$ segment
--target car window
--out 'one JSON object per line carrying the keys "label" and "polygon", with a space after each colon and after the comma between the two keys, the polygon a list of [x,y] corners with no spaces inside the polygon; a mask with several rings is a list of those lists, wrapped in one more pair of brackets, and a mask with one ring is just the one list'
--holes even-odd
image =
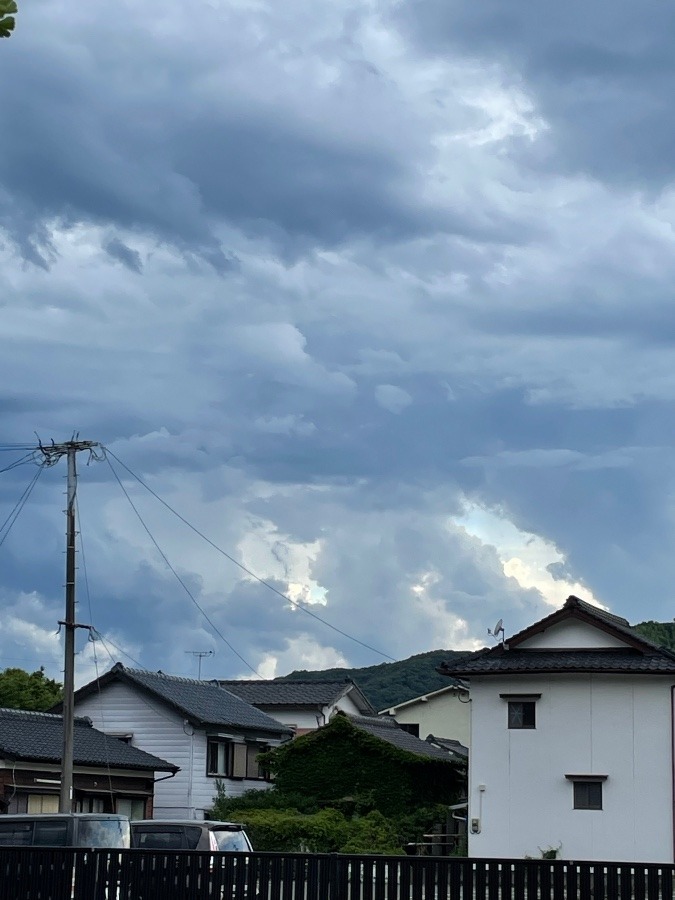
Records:
{"label": "car window", "polygon": [[77,846],[84,847],[101,847],[122,848],[130,846],[129,821],[125,819],[111,818],[107,819],[79,819]]}
{"label": "car window", "polygon": [[200,841],[202,834],[202,827],[186,826],[185,831],[187,844],[187,848],[192,850],[196,849]]}
{"label": "car window", "polygon": [[56,847],[68,845],[68,822],[61,820],[35,821],[33,843],[35,846]]}
{"label": "car window", "polygon": [[172,828],[143,830],[138,829],[134,829],[134,846],[143,849],[154,849],[163,851],[167,851],[185,849],[185,843],[183,829],[176,827]]}
{"label": "car window", "polygon": [[227,852],[248,852],[250,848],[244,832],[240,830],[235,831],[222,829],[220,830],[214,829],[212,833],[214,834],[219,850]]}

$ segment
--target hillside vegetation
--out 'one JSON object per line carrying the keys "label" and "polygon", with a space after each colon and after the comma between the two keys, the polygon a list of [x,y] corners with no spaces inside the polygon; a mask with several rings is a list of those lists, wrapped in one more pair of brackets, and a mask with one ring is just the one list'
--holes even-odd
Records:
{"label": "hillside vegetation", "polygon": [[657,644],[675,652],[675,622],[662,623],[653,621],[645,621],[634,626],[635,630],[639,631],[647,638]]}
{"label": "hillside vegetation", "polygon": [[416,697],[422,694],[446,687],[451,683],[448,678],[437,673],[436,669],[442,662],[467,656],[467,652],[448,650],[436,650],[416,655],[400,661],[359,668],[336,668],[318,671],[297,670],[277,680],[334,680],[350,678],[357,683],[375,709],[380,710]]}
{"label": "hillside vegetation", "polygon": [[[444,650],[435,650],[413,656],[400,661],[359,668],[335,668],[317,671],[313,670],[297,670],[277,680],[333,680],[350,678],[355,681],[375,708],[381,710],[429,692],[448,686],[448,678],[437,673],[436,669],[443,661],[461,658],[470,654],[462,651]],[[633,627],[650,640],[675,652],[675,622],[661,622],[648,621],[637,624]]]}

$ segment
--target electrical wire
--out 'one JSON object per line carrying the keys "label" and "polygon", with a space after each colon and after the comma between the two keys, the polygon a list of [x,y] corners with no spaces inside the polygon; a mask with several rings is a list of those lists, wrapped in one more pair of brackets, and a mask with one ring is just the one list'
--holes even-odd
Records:
{"label": "electrical wire", "polygon": [[131,498],[107,455],[106,460],[117,482],[145,531],[163,560],[192,602],[199,611],[215,633],[226,645],[235,656],[252,672],[259,678],[263,678],[258,672],[234,647],[225,637],[205,611],[173,566],[164,552],[160,547]]}
{"label": "electrical wire", "polygon": [[106,650],[114,663],[117,662],[108,649],[105,643],[105,640],[112,645],[116,650],[134,663],[136,667],[143,671],[150,671],[126,651],[114,643],[109,636],[104,639],[102,635],[97,630],[96,637],[102,641]]}
{"label": "electrical wire", "polygon": [[10,533],[13,527],[30,496],[43,470],[40,466],[10,513],[0,527],[0,533],[5,532],[0,539],[0,547],[2,545]]}
{"label": "electrical wire", "polygon": [[[137,475],[108,447],[103,447],[107,459],[109,454],[140,484],[168,510],[192,531],[200,537],[214,549],[248,575],[296,608],[302,611],[332,630],[351,641],[390,661],[395,662],[395,658],[344,631],[296,601],[264,579],[257,575],[247,567],[212,541],[163,499],[146,483]],[[108,458],[108,464],[112,467]]]}
{"label": "electrical wire", "polygon": [[31,452],[27,453],[22,457],[14,461],[5,467],[0,469],[0,474],[11,470],[18,467],[32,462],[36,462],[35,450]]}

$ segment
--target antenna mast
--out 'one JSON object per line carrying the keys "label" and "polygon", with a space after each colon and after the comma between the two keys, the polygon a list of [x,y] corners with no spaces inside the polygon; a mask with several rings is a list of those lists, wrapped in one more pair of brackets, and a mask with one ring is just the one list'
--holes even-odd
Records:
{"label": "antenna mast", "polygon": [[201,680],[201,673],[202,659],[210,657],[216,654],[214,650],[210,650],[208,651],[184,651],[187,653],[197,658],[198,658],[198,680],[202,681]]}
{"label": "antenna mast", "polygon": [[76,509],[75,505],[77,484],[76,457],[78,452],[89,451],[91,458],[99,459],[95,449],[101,445],[97,442],[77,440],[78,435],[74,435],[72,440],[61,444],[39,445],[39,450],[43,456],[43,465],[50,467],[55,465],[63,456],[67,457],[66,561],[65,604],[65,618],[59,624],[64,630],[63,736],[62,765],[59,806],[59,813],[72,812],[73,788],[74,689],[75,649],[75,632],[78,627],[86,627],[77,624],[75,620],[76,538]]}

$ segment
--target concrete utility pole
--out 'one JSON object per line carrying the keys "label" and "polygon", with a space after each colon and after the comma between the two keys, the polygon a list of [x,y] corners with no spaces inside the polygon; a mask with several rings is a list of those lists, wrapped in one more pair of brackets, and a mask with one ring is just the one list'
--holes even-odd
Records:
{"label": "concrete utility pole", "polygon": [[44,465],[54,466],[63,456],[67,457],[66,559],[65,606],[65,619],[59,623],[64,629],[63,733],[62,766],[59,805],[59,812],[63,813],[72,812],[73,784],[74,687],[75,663],[75,632],[78,627],[88,627],[79,625],[75,620],[76,576],[76,495],[77,483],[76,456],[78,452],[89,451],[91,455],[95,455],[95,448],[101,446],[96,442],[75,440],[75,436],[71,441],[60,444],[40,445],[39,449],[44,457]]}

